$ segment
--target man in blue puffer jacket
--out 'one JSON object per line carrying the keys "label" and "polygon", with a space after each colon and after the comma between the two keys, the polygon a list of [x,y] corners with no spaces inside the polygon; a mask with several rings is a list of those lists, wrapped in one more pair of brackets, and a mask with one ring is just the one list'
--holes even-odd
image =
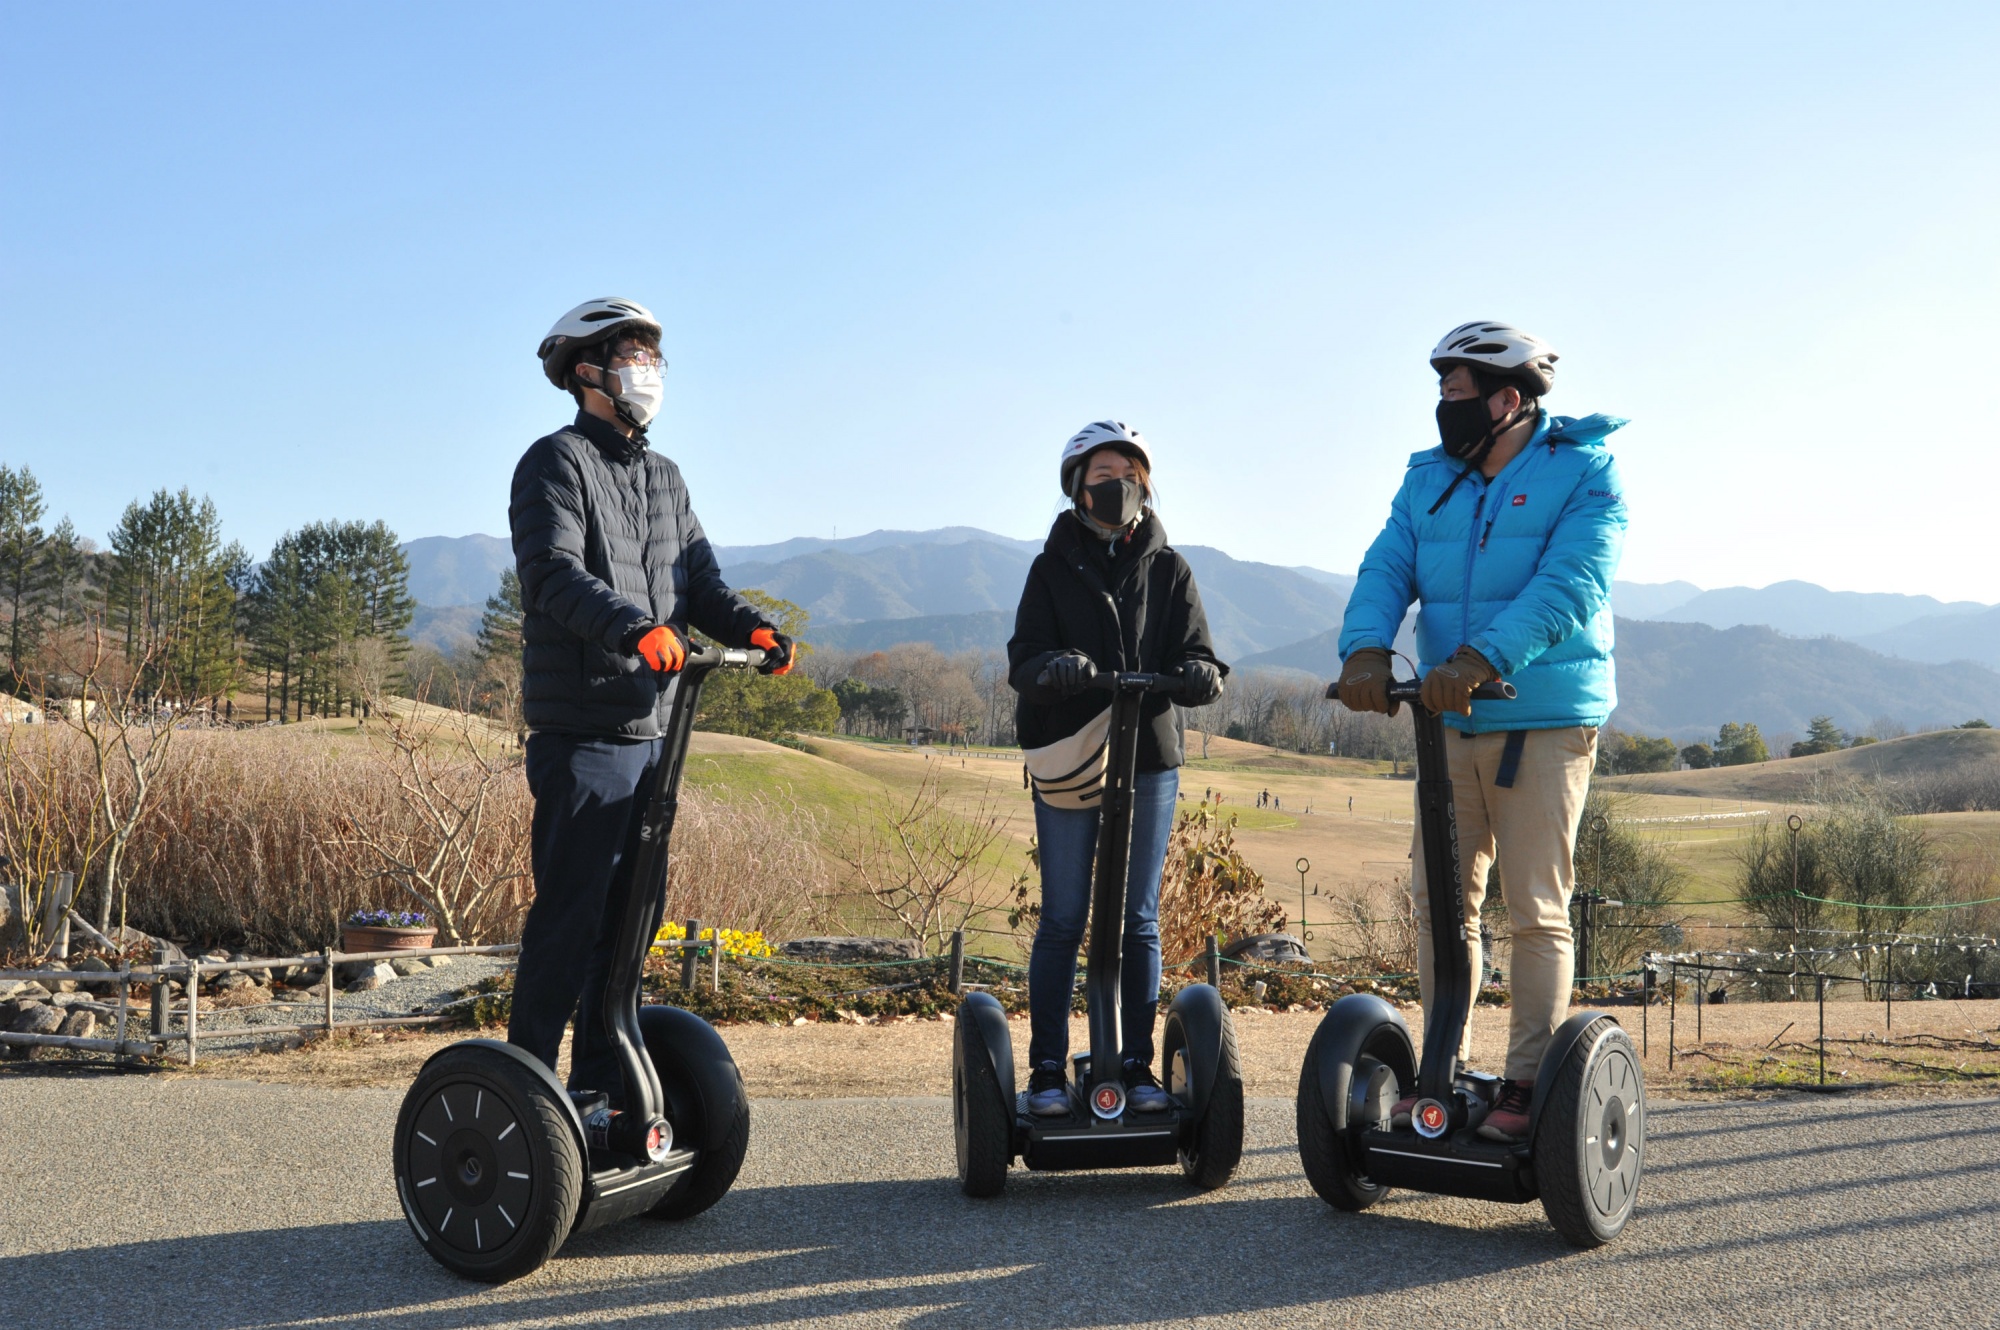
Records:
{"label": "man in blue puffer jacket", "polygon": [[[1341,627],[1339,699],[1352,710],[1395,713],[1387,697],[1392,645],[1410,603],[1419,604],[1416,633],[1423,702],[1459,734],[1447,744],[1465,889],[1471,973],[1480,974],[1478,915],[1496,856],[1501,863],[1512,935],[1512,1013],[1503,1092],[1479,1132],[1495,1140],[1525,1140],[1537,1065],[1567,1007],[1575,968],[1568,917],[1576,830],[1594,761],[1597,732],[1615,705],[1611,592],[1628,517],[1616,466],[1603,440],[1626,422],[1612,416],[1550,417],[1539,405],[1552,385],[1556,354],[1545,342],[1506,325],[1481,321],[1454,328],[1431,354],[1441,382],[1437,417],[1442,446],[1414,454],[1385,526],[1364,557]],[[1412,891],[1419,923],[1420,983],[1428,1011],[1432,999],[1431,935],[1420,834],[1414,840]],[[1518,690],[1512,702],[1472,702],[1472,689],[1502,676]],[[1413,1096],[1395,1105],[1396,1125],[1406,1122]],[[1459,1057],[1470,1056],[1469,1024]]]}

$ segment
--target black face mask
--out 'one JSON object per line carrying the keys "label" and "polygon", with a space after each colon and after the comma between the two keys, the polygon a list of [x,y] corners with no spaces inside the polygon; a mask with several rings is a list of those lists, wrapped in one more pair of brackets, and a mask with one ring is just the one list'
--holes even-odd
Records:
{"label": "black face mask", "polygon": [[1085,492],[1090,498],[1091,506],[1085,510],[1092,519],[1107,528],[1122,529],[1137,520],[1143,510],[1144,490],[1137,480],[1127,478],[1103,481],[1086,487]]}
{"label": "black face mask", "polygon": [[1454,400],[1440,400],[1435,411],[1442,446],[1449,457],[1461,460],[1472,460],[1484,452],[1493,437],[1507,426],[1507,421],[1496,422],[1491,417],[1485,396]]}

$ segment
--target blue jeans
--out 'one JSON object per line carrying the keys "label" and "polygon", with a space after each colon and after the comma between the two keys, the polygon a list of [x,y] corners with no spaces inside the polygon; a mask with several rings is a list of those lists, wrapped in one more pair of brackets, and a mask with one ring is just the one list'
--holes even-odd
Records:
{"label": "blue jeans", "polygon": [[[1078,953],[1089,913],[1100,815],[1097,810],[1059,809],[1034,801],[1042,885],[1041,913],[1029,964],[1030,1067],[1049,1061],[1065,1063]],[[1176,810],[1178,771],[1170,770],[1136,775],[1133,794],[1133,825],[1126,891],[1120,1002],[1122,1055],[1150,1064],[1161,971],[1158,913],[1162,869]]]}

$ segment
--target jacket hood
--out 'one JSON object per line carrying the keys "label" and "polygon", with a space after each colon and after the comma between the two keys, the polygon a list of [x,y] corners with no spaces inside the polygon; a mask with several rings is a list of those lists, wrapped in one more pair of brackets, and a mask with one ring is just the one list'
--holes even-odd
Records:
{"label": "jacket hood", "polygon": [[[1600,413],[1577,417],[1551,415],[1544,413],[1542,420],[1527,446],[1531,448],[1538,444],[1586,447],[1600,446],[1609,435],[1630,422],[1627,418]],[[1411,454],[1408,465],[1412,467],[1429,462],[1463,465],[1459,460],[1449,457],[1440,445]]]}

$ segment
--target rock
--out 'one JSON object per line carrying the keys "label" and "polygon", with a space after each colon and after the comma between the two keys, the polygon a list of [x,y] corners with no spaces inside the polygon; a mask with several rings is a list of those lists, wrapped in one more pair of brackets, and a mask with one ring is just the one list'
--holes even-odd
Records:
{"label": "rock", "polygon": [[395,974],[401,977],[407,977],[427,971],[429,967],[425,964],[423,958],[411,958],[394,960],[389,963]]}
{"label": "rock", "polygon": [[365,973],[345,985],[345,992],[362,992],[376,990],[398,977],[397,971],[387,962],[375,962],[364,966]]}
{"label": "rock", "polygon": [[28,981],[16,980],[0,980],[0,1001],[11,999],[18,995],[27,985]]}
{"label": "rock", "polygon": [[[71,979],[58,979],[47,981],[47,987],[52,987],[55,992],[73,992],[76,988],[76,982]],[[65,962],[59,959],[51,958],[41,963],[40,968],[46,970],[67,971],[71,968]]]}
{"label": "rock", "polygon": [[34,1034],[53,1034],[61,1027],[64,1017],[56,1007],[36,1003],[23,1008],[15,1018],[12,1027],[15,1033]]}
{"label": "rock", "polygon": [[[257,968],[238,972],[248,976],[253,983],[260,985],[268,986],[272,981],[272,971],[268,968]],[[228,959],[232,961],[243,961],[257,958],[246,953],[238,952],[231,952]]]}
{"label": "rock", "polygon": [[0,1030],[6,1030],[11,1031],[15,1020],[24,1008],[34,1004],[14,999],[8,999],[0,1002]]}
{"label": "rock", "polygon": [[1283,933],[1262,933],[1242,937],[1228,944],[1221,952],[1222,956],[1229,959],[1270,963],[1309,963],[1310,959],[1301,940],[1294,935]]}
{"label": "rock", "polygon": [[281,989],[274,994],[276,1001],[291,1003],[309,1003],[314,1001],[315,994],[297,989]]}
{"label": "rock", "polygon": [[210,986],[217,993],[253,988],[258,986],[248,971],[226,971],[216,975]]}
{"label": "rock", "polygon": [[[76,962],[73,968],[78,974],[103,974],[115,972],[116,968],[99,956],[84,957]],[[94,982],[87,980],[80,980],[81,987],[88,992],[100,995],[116,995],[118,986],[115,982],[102,980]]]}
{"label": "rock", "polygon": [[437,955],[426,958],[429,968],[442,968],[452,965],[455,958],[448,955]]}
{"label": "rock", "polygon": [[62,1019],[57,1032],[65,1037],[89,1038],[95,1029],[97,1019],[96,1014],[88,1010],[79,1009],[72,1011]]}
{"label": "rock", "polygon": [[39,982],[30,980],[22,983],[15,991],[12,996],[18,1000],[39,1002],[45,1001],[52,996],[49,990]]}
{"label": "rock", "polygon": [[916,939],[873,937],[809,937],[786,941],[780,951],[788,959],[834,963],[849,963],[869,961],[914,960],[922,958],[920,948]]}

